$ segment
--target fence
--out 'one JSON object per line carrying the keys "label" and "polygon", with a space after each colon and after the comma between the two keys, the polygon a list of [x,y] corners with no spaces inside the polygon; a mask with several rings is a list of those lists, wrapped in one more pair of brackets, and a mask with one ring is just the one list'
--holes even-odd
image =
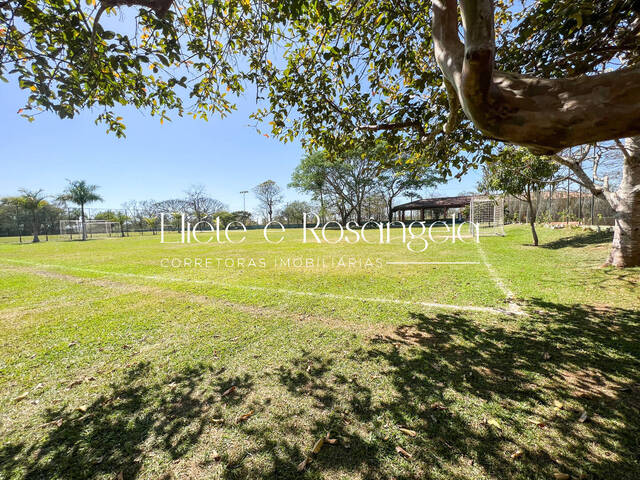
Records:
{"label": "fence", "polygon": [[[585,225],[613,226],[615,221],[615,212],[603,198],[599,198],[581,191],[563,191],[550,189],[535,193],[533,201],[536,212],[536,222],[541,223],[576,222]],[[512,223],[527,222],[529,218],[529,206],[526,202],[507,195],[505,199],[505,223]]]}

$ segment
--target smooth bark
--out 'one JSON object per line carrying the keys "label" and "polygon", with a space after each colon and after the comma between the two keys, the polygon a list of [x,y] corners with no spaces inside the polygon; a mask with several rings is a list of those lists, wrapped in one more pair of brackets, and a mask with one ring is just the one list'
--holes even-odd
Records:
{"label": "smooth bark", "polygon": [[607,263],[617,267],[625,267],[640,266],[640,137],[636,137],[633,141],[628,141],[626,147],[622,180],[618,189],[615,193],[615,216],[614,237],[610,254]]}
{"label": "smooth bark", "polygon": [[536,154],[550,154],[572,146],[640,135],[640,69],[623,69],[597,75],[558,79],[538,78],[495,70],[494,8],[491,0],[460,0],[464,37],[464,45],[458,35],[457,0],[434,0],[432,4],[433,14],[433,37],[436,60],[448,84],[447,91],[454,90],[466,116],[488,137],[528,147]]}

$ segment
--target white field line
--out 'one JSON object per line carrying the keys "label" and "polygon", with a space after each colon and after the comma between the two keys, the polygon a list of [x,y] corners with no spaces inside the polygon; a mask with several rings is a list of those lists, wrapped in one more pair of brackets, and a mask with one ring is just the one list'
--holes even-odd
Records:
{"label": "white field line", "polygon": [[515,295],[505,284],[491,264],[488,261],[487,256],[479,242],[477,244],[480,256],[491,277],[497,286],[504,294],[509,305],[509,311],[516,314],[521,315],[525,313],[523,311],[515,301]]}
{"label": "white field line", "polygon": [[310,297],[355,301],[375,303],[405,305],[430,308],[463,311],[484,312],[500,314],[519,313],[513,310],[479,306],[446,304],[373,297],[359,297],[348,295],[290,290],[286,289],[257,286],[225,284],[209,280],[187,279],[154,275],[147,275],[122,272],[113,272],[95,269],[52,264],[46,264],[21,260],[9,259],[0,259],[7,262],[34,266],[36,267],[78,271],[88,273],[93,273],[108,276],[125,277],[166,282],[201,284],[214,286],[222,288],[278,293],[284,295]]}
{"label": "white field line", "polygon": [[481,262],[465,261],[452,261],[448,262],[444,261],[440,262],[434,261],[427,261],[423,262],[419,261],[389,261],[385,263],[388,265],[479,265]]}

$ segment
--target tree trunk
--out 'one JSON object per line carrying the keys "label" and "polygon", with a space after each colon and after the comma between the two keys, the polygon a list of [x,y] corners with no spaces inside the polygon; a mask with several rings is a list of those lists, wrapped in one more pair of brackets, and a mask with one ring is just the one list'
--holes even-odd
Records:
{"label": "tree trunk", "polygon": [[84,206],[85,205],[81,204],[81,220],[82,238],[83,242],[87,239],[86,230],[85,213],[84,210]]}
{"label": "tree trunk", "polygon": [[393,220],[392,202],[391,198],[387,203],[388,211],[388,221],[390,224]]}
{"label": "tree trunk", "polygon": [[37,216],[37,214],[34,210],[33,215],[32,221],[33,229],[33,243],[37,243],[40,241],[39,238],[39,222]]}
{"label": "tree trunk", "polygon": [[627,140],[623,166],[623,174],[620,186],[612,197],[615,216],[614,236],[611,251],[607,263],[617,267],[629,267],[640,266],[640,136]]}
{"label": "tree trunk", "polygon": [[527,199],[528,206],[529,210],[529,223],[530,223],[534,246],[539,246],[539,241],[535,227],[536,215],[530,195],[529,195]]}

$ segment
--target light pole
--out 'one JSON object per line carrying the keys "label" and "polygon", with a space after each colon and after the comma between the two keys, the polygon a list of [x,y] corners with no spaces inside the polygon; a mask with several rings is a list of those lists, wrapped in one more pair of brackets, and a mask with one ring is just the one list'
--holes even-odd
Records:
{"label": "light pole", "polygon": [[247,190],[243,190],[243,191],[238,192],[243,195],[243,216],[245,211],[246,213],[246,195],[248,192]]}

